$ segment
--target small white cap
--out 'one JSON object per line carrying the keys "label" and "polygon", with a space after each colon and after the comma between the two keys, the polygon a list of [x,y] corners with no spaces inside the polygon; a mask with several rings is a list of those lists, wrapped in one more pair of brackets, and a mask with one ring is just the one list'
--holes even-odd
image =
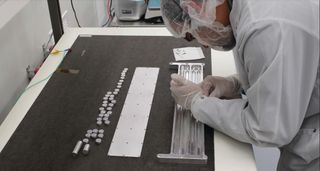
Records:
{"label": "small white cap", "polygon": [[100,126],[101,124],[102,126],[102,121],[100,120],[101,121],[97,121],[96,124]]}
{"label": "small white cap", "polygon": [[101,128],[98,132],[100,133],[98,134],[103,134],[104,132],[103,128],[102,130]]}
{"label": "small white cap", "polygon": [[111,121],[107,120],[103,122],[105,123],[103,124],[109,125],[111,123],[109,122]]}
{"label": "small white cap", "polygon": [[87,138],[85,138],[81,141],[84,143],[89,143],[89,139]]}
{"label": "small white cap", "polygon": [[85,134],[86,139],[87,138],[90,138],[91,137],[91,133],[89,133]]}
{"label": "small white cap", "polygon": [[98,134],[98,138],[103,138],[105,136],[102,134]]}
{"label": "small white cap", "polygon": [[102,140],[99,138],[98,138],[95,140],[96,144],[101,144]]}
{"label": "small white cap", "polygon": [[97,133],[92,133],[91,136],[91,138],[97,138]]}

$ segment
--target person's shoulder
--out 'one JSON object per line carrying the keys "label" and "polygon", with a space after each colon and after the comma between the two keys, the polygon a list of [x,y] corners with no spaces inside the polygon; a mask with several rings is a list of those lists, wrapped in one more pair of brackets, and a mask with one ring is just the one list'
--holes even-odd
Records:
{"label": "person's shoulder", "polygon": [[261,31],[264,28],[271,28],[278,29],[284,31],[289,31],[289,30],[305,32],[314,36],[319,37],[319,0],[307,0],[303,1],[297,0],[273,0],[269,1],[261,0],[244,0],[242,9],[243,13],[249,13],[243,16],[250,19],[244,19],[252,30],[253,32],[256,28]]}

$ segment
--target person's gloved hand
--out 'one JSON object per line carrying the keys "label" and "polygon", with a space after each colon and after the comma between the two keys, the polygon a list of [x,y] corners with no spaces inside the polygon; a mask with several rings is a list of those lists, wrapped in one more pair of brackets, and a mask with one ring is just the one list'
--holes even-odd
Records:
{"label": "person's gloved hand", "polygon": [[170,88],[172,95],[176,102],[178,104],[182,106],[182,108],[187,109],[191,109],[191,103],[194,96],[201,91],[200,85],[194,83],[177,74],[172,74],[171,77]]}
{"label": "person's gloved hand", "polygon": [[204,95],[213,97],[231,99],[235,98],[239,98],[241,97],[240,92],[241,85],[237,78],[234,76],[227,77],[211,76],[207,76],[201,83],[200,85],[202,90],[202,92]]}

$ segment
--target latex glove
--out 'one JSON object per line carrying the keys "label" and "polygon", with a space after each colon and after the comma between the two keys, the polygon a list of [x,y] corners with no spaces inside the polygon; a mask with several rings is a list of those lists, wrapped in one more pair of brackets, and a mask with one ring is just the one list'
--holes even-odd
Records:
{"label": "latex glove", "polygon": [[171,77],[170,88],[172,95],[176,102],[178,104],[182,106],[182,108],[187,109],[191,109],[191,103],[193,98],[196,94],[201,92],[201,88],[200,85],[194,83],[177,74],[172,74]]}
{"label": "latex glove", "polygon": [[200,85],[202,90],[202,92],[204,95],[213,97],[229,99],[240,98],[241,96],[240,92],[241,86],[240,82],[238,80],[235,75],[233,76],[226,77],[212,76],[208,76],[204,79]]}

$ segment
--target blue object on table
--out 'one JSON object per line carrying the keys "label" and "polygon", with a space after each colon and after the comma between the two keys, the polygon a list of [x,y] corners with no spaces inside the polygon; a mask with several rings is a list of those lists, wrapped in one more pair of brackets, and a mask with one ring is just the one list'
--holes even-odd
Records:
{"label": "blue object on table", "polygon": [[149,0],[148,7],[150,10],[159,10],[160,8],[160,0]]}

